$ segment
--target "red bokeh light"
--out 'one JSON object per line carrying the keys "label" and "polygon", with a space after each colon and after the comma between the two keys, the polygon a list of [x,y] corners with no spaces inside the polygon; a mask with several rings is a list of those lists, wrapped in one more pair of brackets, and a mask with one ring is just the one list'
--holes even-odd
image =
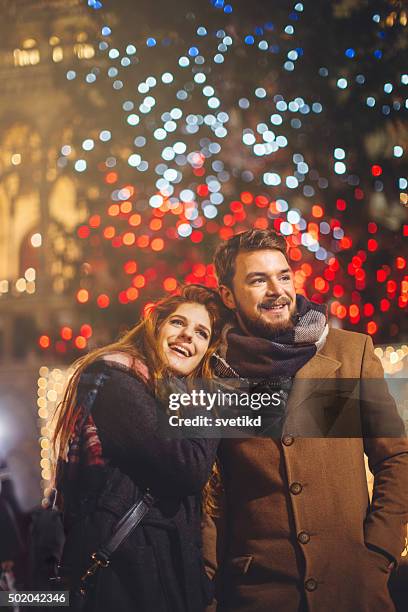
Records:
{"label": "red bokeh light", "polygon": [[106,183],[108,184],[112,184],[116,182],[118,178],[118,176],[116,172],[110,172],[106,174],[105,179]]}
{"label": "red bokeh light", "polygon": [[50,337],[46,335],[41,335],[38,341],[39,346],[43,349],[46,349],[50,347]]}
{"label": "red bokeh light", "polygon": [[65,340],[71,340],[73,336],[73,331],[70,327],[66,326],[65,326],[61,328],[60,334],[62,339]]}
{"label": "red bokeh light", "polygon": [[343,237],[340,241],[340,247],[343,249],[348,249],[352,247],[352,240],[348,237]]}
{"label": "red bokeh light", "polygon": [[[261,218],[256,219],[254,223],[254,227],[258,229],[267,229],[269,224],[268,219],[264,217],[259,217]],[[279,227],[282,221],[283,220],[279,220]],[[278,220],[274,220],[277,221],[278,221]]]}
{"label": "red bokeh light", "polygon": [[87,225],[83,225],[78,228],[77,233],[78,237],[82,239],[88,238],[90,234],[90,230],[88,226]]}
{"label": "red bokeh light", "polygon": [[128,304],[129,301],[127,296],[126,291],[121,291],[118,296],[118,299],[121,304]]}
{"label": "red bokeh light", "polygon": [[132,246],[135,242],[136,238],[134,233],[132,232],[127,232],[123,235],[122,240],[123,244],[126,246]]}
{"label": "red bokeh light", "polygon": [[135,213],[130,216],[128,220],[129,225],[130,225],[133,227],[140,225],[141,221],[141,215],[137,213]]}
{"label": "red bokeh light", "polygon": [[198,230],[194,230],[191,234],[190,238],[191,242],[196,243],[196,244],[201,242],[203,240],[204,236],[202,232]]}
{"label": "red bokeh light", "polygon": [[289,251],[289,256],[292,261],[300,261],[302,258],[302,254],[299,248],[295,247],[296,248],[291,248]]}
{"label": "red bokeh light", "polygon": [[[156,219],[152,219],[149,225],[150,227],[153,231],[157,231],[161,229],[163,223],[161,219],[155,218]],[[156,208],[155,210],[157,210]]]}
{"label": "red bokeh light", "polygon": [[373,315],[374,313],[374,306],[370,303],[366,303],[363,308],[363,312],[364,316],[369,317]]}
{"label": "red bokeh light", "polygon": [[195,264],[193,267],[193,274],[198,277],[204,277],[207,271],[206,266],[203,264]]}
{"label": "red bokeh light", "polygon": [[209,189],[207,185],[205,184],[199,184],[197,188],[197,194],[202,197],[206,197],[208,195],[209,191]]}
{"label": "red bokeh light", "polygon": [[237,201],[232,201],[230,204],[230,210],[233,212],[241,212],[243,209],[243,205],[241,202]]}
{"label": "red bokeh light", "polygon": [[152,240],[151,245],[151,249],[156,252],[163,250],[164,246],[164,242],[162,238],[156,238]]}
{"label": "red bokeh light", "polygon": [[368,334],[373,335],[377,332],[378,328],[377,324],[373,321],[371,321],[367,323],[366,329]]}
{"label": "red bokeh light", "polygon": [[128,201],[124,201],[120,206],[120,212],[124,214],[128,214],[132,209],[132,203]]}
{"label": "red bokeh light", "polygon": [[115,216],[119,215],[120,209],[118,204],[112,204],[108,209],[108,215],[111,216]]}
{"label": "red bokeh light", "polygon": [[230,228],[224,227],[219,230],[219,235],[222,240],[227,240],[231,237],[233,236],[233,230]]}
{"label": "red bokeh light", "polygon": [[84,337],[85,339],[89,339],[92,335],[93,331],[91,326],[88,324],[83,324],[80,329],[80,335]]}
{"label": "red bokeh light", "polygon": [[112,239],[115,235],[115,229],[113,226],[109,226],[105,228],[103,232],[103,236],[107,239]]}
{"label": "red bokeh light", "polygon": [[135,274],[137,270],[137,265],[136,261],[132,260],[130,260],[126,262],[123,267],[126,274]]}
{"label": "red bokeh light", "polygon": [[146,284],[146,279],[144,275],[142,274],[137,274],[132,281],[132,285],[137,288],[139,289],[144,287]]}
{"label": "red bokeh light", "polygon": [[347,315],[347,308],[343,305],[339,304],[336,310],[336,316],[340,319],[344,319]]}
{"label": "red bokeh light", "polygon": [[175,278],[171,277],[167,277],[163,282],[163,287],[165,291],[171,292],[176,290],[177,286],[177,281]]}
{"label": "red bokeh light", "polygon": [[100,294],[97,299],[97,304],[99,308],[107,308],[110,304],[110,299],[108,295],[104,294]]}
{"label": "red bokeh light", "polygon": [[126,290],[126,295],[128,300],[130,301],[134,301],[138,298],[139,294],[139,293],[138,289],[134,287],[131,287]]}
{"label": "red bokeh light", "polygon": [[378,282],[384,282],[386,279],[388,275],[388,273],[383,269],[379,269],[381,270],[377,270],[377,275],[376,273],[377,281]]}
{"label": "red bokeh light", "polygon": [[87,344],[86,338],[80,335],[79,335],[75,338],[74,343],[77,349],[82,350],[83,350],[86,348]]}
{"label": "red bokeh light", "polygon": [[325,293],[329,290],[329,285],[326,280],[321,277],[316,277],[314,283],[315,288],[320,292]]}
{"label": "red bokeh light", "polygon": [[254,198],[253,199],[253,195],[249,192],[242,192],[240,196],[242,202],[247,205],[252,203]]}
{"label": "red bokeh light", "polygon": [[89,223],[90,227],[95,228],[99,227],[101,222],[101,218],[100,215],[92,215],[89,219]]}
{"label": "red bokeh light", "polygon": [[137,246],[141,248],[144,248],[148,246],[149,244],[149,236],[145,235],[142,235],[138,237],[137,242]]}
{"label": "red bokeh light", "polygon": [[257,207],[261,208],[265,208],[269,205],[269,201],[267,197],[260,195],[255,198],[255,203]]}

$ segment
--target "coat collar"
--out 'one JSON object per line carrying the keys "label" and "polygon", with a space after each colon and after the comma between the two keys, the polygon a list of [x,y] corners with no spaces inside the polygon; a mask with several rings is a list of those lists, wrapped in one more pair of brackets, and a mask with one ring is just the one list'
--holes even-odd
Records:
{"label": "coat collar", "polygon": [[335,359],[319,353],[314,356],[296,373],[288,402],[288,410],[292,410],[307,398],[323,383],[325,379],[332,378],[335,372],[341,367],[342,363]]}

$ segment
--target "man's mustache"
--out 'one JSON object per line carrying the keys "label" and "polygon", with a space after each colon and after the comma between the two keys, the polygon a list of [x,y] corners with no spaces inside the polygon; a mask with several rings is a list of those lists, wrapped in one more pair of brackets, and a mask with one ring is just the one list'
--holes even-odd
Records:
{"label": "man's mustache", "polygon": [[258,305],[258,309],[266,309],[271,308],[277,306],[283,306],[287,305],[289,306],[291,302],[288,298],[277,298],[279,299],[271,300],[267,300],[263,302]]}

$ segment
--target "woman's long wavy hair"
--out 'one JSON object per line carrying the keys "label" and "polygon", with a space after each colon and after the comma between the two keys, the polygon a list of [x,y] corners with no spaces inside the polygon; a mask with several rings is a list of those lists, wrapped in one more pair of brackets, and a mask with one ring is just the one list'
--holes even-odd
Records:
{"label": "woman's long wavy hair", "polygon": [[[106,355],[114,353],[124,353],[131,357],[133,361],[138,360],[146,365],[149,375],[148,380],[142,379],[150,388],[154,395],[160,399],[170,374],[163,354],[157,340],[161,326],[174,312],[181,304],[190,303],[196,303],[204,306],[209,314],[212,330],[209,347],[203,359],[197,367],[189,374],[188,379],[192,381],[197,378],[201,378],[205,380],[213,378],[213,372],[210,361],[219,344],[220,333],[224,318],[224,308],[218,295],[215,291],[199,285],[189,285],[182,287],[179,294],[163,298],[150,308],[140,322],[121,336],[117,341],[95,350],[77,360],[73,365],[73,373],[68,383],[61,403],[59,407],[55,430],[53,438],[54,454],[56,460],[65,459],[70,441],[73,435],[77,421],[81,416],[76,404],[78,386],[81,375],[86,368]],[[209,484],[204,493],[204,507],[212,503],[209,498]],[[209,482],[214,478],[212,474]]]}

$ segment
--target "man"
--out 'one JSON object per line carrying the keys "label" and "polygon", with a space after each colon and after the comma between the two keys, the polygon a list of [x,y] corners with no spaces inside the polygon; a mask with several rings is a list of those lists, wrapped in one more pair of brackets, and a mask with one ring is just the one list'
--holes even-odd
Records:
{"label": "man", "polygon": [[[295,292],[293,274],[287,258],[285,239],[271,230],[251,230],[233,237],[218,248],[214,260],[221,296],[226,306],[235,313],[235,323],[226,326],[218,361],[219,374],[224,377],[267,378],[291,377],[292,385],[285,411],[284,430],[280,439],[256,438],[222,440],[219,459],[224,491],[217,518],[205,517],[204,548],[209,576],[216,574],[218,610],[238,612],[392,612],[394,607],[387,588],[388,577],[404,546],[404,531],[408,516],[408,445],[402,424],[385,384],[381,365],[374,353],[372,340],[363,334],[328,328],[324,307],[310,302]],[[373,500],[370,507],[365,472],[364,451],[374,476]]]}

